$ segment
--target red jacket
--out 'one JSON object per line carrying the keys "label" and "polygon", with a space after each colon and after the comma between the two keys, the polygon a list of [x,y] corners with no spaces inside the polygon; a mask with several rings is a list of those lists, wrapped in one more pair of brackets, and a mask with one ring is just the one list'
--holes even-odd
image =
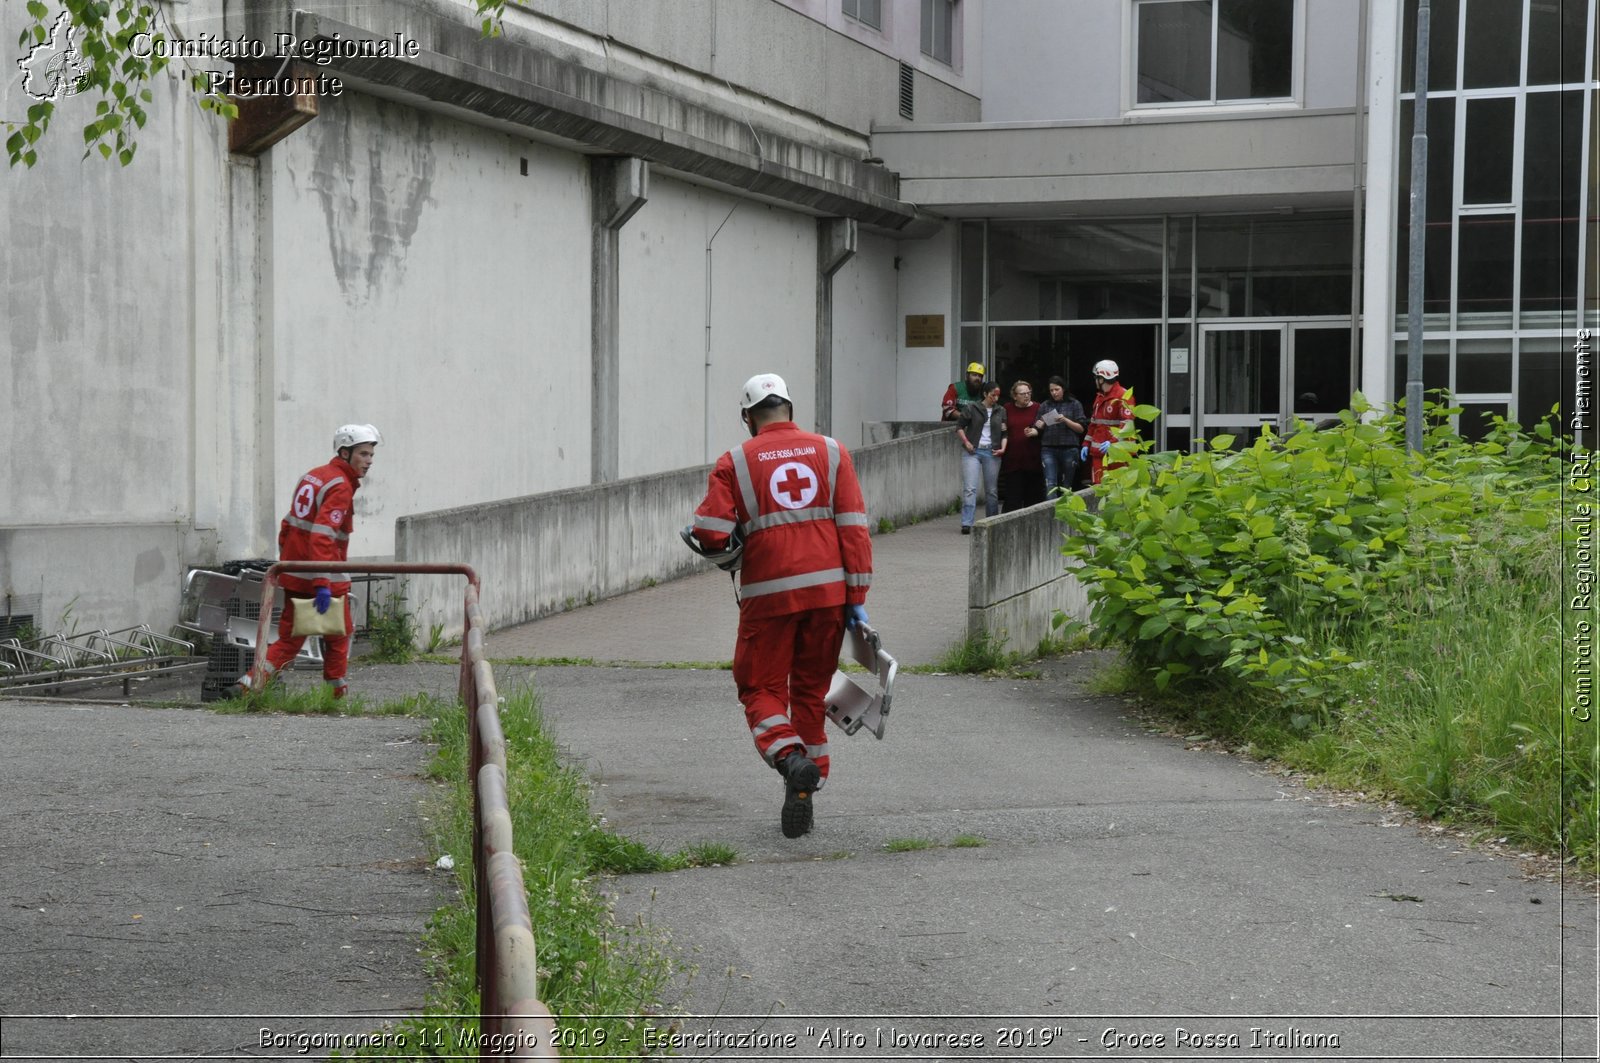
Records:
{"label": "red jacket", "polygon": [[[279,538],[279,559],[298,561],[343,561],[347,559],[349,538],[353,531],[353,495],[359,484],[359,477],[352,466],[336,456],[329,464],[309,470],[297,483],[289,511],[281,522]],[[344,575],[325,573],[285,573],[279,579],[285,590],[307,595],[320,586],[329,586],[335,596],[346,594],[351,584]]]}
{"label": "red jacket", "polygon": [[740,609],[751,619],[864,602],[871,579],[872,553],[864,502],[851,458],[843,446],[829,437],[801,431],[795,423],[786,421],[764,425],[756,436],[720,457],[709,476],[707,494],[697,509],[693,524],[695,536],[711,549],[722,549],[736,525],[742,528],[745,543],[740,578]]}
{"label": "red jacket", "polygon": [[1090,443],[1115,440],[1117,429],[1132,420],[1131,395],[1120,383],[1114,383],[1110,389],[1096,394],[1090,415],[1087,439]]}

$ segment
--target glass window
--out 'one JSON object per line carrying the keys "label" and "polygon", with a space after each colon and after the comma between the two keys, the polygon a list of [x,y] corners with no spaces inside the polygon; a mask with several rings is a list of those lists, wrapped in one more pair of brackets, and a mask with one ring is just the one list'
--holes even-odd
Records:
{"label": "glass window", "polygon": [[954,11],[956,0],[922,0],[921,49],[923,53],[943,63],[951,64],[953,60]]}
{"label": "glass window", "polygon": [[1464,394],[1481,393],[1502,393],[1511,391],[1512,369],[1512,340],[1508,338],[1458,339],[1456,359],[1456,392]]}
{"label": "glass window", "polygon": [[1201,317],[1261,317],[1347,314],[1351,312],[1352,229],[1349,217],[1303,217],[1270,215],[1202,218],[1198,222],[1196,293],[1197,314]]}
{"label": "glass window", "polygon": [[[1439,397],[1431,393],[1449,388],[1449,340],[1425,339],[1423,343],[1423,383],[1425,398],[1430,400]],[[1403,338],[1395,341],[1394,401],[1404,400],[1406,392],[1408,369],[1407,341]]]}
{"label": "glass window", "polygon": [[[1429,72],[1429,90],[1454,90],[1456,86],[1456,64],[1460,9],[1460,0],[1430,0],[1429,54],[1428,58]],[[1418,0],[1407,0],[1401,58],[1402,66],[1402,92],[1415,92],[1416,31]]]}
{"label": "glass window", "polygon": [[966,365],[976,361],[988,365],[990,361],[984,343],[982,325],[960,327],[960,348],[957,354],[957,379],[963,379]]}
{"label": "glass window", "polygon": [[1282,363],[1281,352],[1282,336],[1278,329],[1205,331],[1205,412],[1209,415],[1241,415],[1248,418],[1258,418],[1279,413]]}
{"label": "glass window", "polygon": [[[1517,413],[1519,422],[1529,429],[1550,416],[1552,409],[1558,407],[1557,422],[1551,425],[1558,433],[1566,431],[1565,424],[1572,408],[1573,395],[1562,395],[1562,361],[1567,355],[1565,339],[1553,337],[1522,340],[1518,369]],[[1570,382],[1570,368],[1566,375]]]}
{"label": "glass window", "polygon": [[1224,101],[1237,100],[1283,98],[1290,96],[1293,58],[1293,22],[1294,6],[1292,0],[1218,0],[1216,39],[1217,98]]}
{"label": "glass window", "polygon": [[1491,417],[1496,416],[1505,417],[1509,414],[1505,403],[1464,403],[1459,417],[1458,430],[1463,438],[1470,441],[1477,441],[1483,439],[1493,427]]}
{"label": "glass window", "polygon": [[1178,415],[1188,415],[1192,412],[1190,391],[1193,377],[1195,356],[1191,334],[1187,325],[1175,326],[1168,333],[1168,367],[1165,412]]}
{"label": "glass window", "polygon": [[1554,325],[1561,310],[1572,310],[1577,293],[1578,240],[1583,93],[1579,91],[1560,92],[1529,92],[1526,100],[1520,309],[1524,313],[1523,326],[1540,327]]}
{"label": "glass window", "polygon": [[1294,0],[1140,0],[1136,9],[1137,103],[1146,104],[1290,98],[1294,63]]}
{"label": "glass window", "polygon": [[1534,0],[1530,11],[1529,28],[1529,49],[1527,83],[1533,85],[1578,83],[1584,81],[1587,0]]}
{"label": "glass window", "polygon": [[1137,8],[1138,103],[1209,101],[1211,97],[1211,0],[1180,0],[1180,2],[1142,3]]}
{"label": "glass window", "polygon": [[[1424,314],[1448,315],[1452,255],[1451,246],[1452,217],[1454,212],[1453,174],[1454,158],[1454,99],[1429,98],[1427,106],[1428,146],[1425,259],[1424,264]],[[1396,250],[1396,312],[1400,320],[1399,329],[1404,330],[1409,294],[1409,207],[1414,103],[1406,100],[1401,106],[1399,140],[1398,199],[1399,210]]]}
{"label": "glass window", "polygon": [[966,321],[981,321],[983,317],[983,222],[964,222],[961,227],[960,275],[961,297],[961,320]]}
{"label": "glass window", "polygon": [[843,0],[843,13],[848,17],[876,29],[882,29],[882,0]]}
{"label": "glass window", "polygon": [[1460,219],[1458,237],[1459,255],[1457,277],[1457,328],[1511,328],[1516,220],[1513,214],[1464,216]]}
{"label": "glass window", "polygon": [[1471,165],[1465,166],[1463,176],[1463,204],[1506,204],[1512,202],[1515,122],[1515,99],[1510,97],[1495,98],[1474,98],[1466,100],[1464,152]]}
{"label": "glass window", "polygon": [[990,223],[989,319],[993,321],[1058,319],[1081,320],[1161,317],[1163,224],[1159,219],[1131,221],[1080,222],[1026,222],[996,221]]}
{"label": "glass window", "polygon": [[1523,4],[1514,0],[1467,0],[1463,55],[1462,88],[1517,87],[1521,82],[1521,41]]}
{"label": "glass window", "polygon": [[1298,415],[1330,415],[1349,407],[1351,395],[1351,349],[1352,329],[1346,326],[1334,327],[1296,327],[1291,330],[1293,346],[1293,412]]}

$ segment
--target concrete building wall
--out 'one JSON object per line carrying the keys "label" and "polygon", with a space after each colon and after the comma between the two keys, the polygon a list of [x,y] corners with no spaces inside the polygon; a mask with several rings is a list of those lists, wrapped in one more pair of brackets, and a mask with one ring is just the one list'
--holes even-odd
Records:
{"label": "concrete building wall", "polygon": [[1094,0],[1008,0],[987,9],[982,44],[985,68],[1005,74],[986,79],[982,95],[982,121],[991,122],[1086,120],[1115,117],[1121,114],[1124,18],[1123,5]]}
{"label": "concrete building wall", "polygon": [[[1131,112],[1134,59],[1133,5],[1107,3],[1102,0],[1009,0],[985,6],[982,45],[985,66],[1005,74],[985,80],[982,91],[982,120],[986,122],[1074,121],[1119,118]],[[1348,108],[1357,104],[1358,6],[1350,0],[1304,0],[1296,12],[1303,18],[1298,35],[1299,105],[1305,109]]]}
{"label": "concrete building wall", "polygon": [[[224,181],[216,128],[193,115],[186,85],[163,78],[151,87],[154,96],[133,167],[82,157],[80,128],[94,114],[92,96],[61,100],[34,168],[13,167],[0,185],[0,451],[0,617],[27,611],[41,630],[119,628],[142,622],[164,627],[176,610],[179,556],[207,555],[215,548],[215,516],[198,532],[192,514],[206,485],[196,472],[219,446],[216,419],[199,435],[195,409],[211,409],[213,398],[200,390],[220,366],[215,332],[206,330],[200,273],[211,268],[223,247],[214,192]],[[0,114],[19,117],[32,105],[14,65],[0,82]],[[0,5],[0,37],[14,45],[23,24],[22,5]]]}
{"label": "concrete building wall", "polygon": [[[331,456],[331,429],[349,421],[374,423],[386,434],[371,475],[357,496],[353,558],[393,553],[393,521],[404,513],[579,484],[589,481],[589,239],[587,176],[581,157],[366,96],[350,95],[325,102],[320,118],[272,149],[263,255],[270,260],[270,331],[261,339],[271,361],[276,502],[280,507],[298,475]],[[277,506],[257,514],[262,530],[275,537]]]}
{"label": "concrete building wall", "polygon": [[771,371],[783,376],[806,424],[814,411],[816,235],[813,218],[668,178],[652,177],[648,203],[622,228],[620,244],[620,323],[619,472],[624,478],[711,461],[744,437],[738,414],[739,388],[752,374]]}
{"label": "concrete building wall", "polygon": [[[558,0],[531,0],[526,10],[604,40],[614,67],[628,61],[622,50],[634,50],[704,76],[704,91],[730,90],[730,97],[760,97],[798,115],[812,116],[841,129],[865,135],[875,124],[903,121],[898,114],[899,63],[903,61],[917,70],[917,121],[977,121],[982,52],[962,44],[959,66],[946,65],[920,54],[920,0],[884,0],[885,25],[880,32],[844,18],[837,0]],[[980,30],[976,4],[963,7],[961,33],[974,43]],[[508,10],[507,21],[529,18]]]}
{"label": "concrete building wall", "polygon": [[[899,307],[894,323],[897,358],[894,420],[907,421],[939,420],[940,402],[947,385],[956,378],[957,362],[965,362],[954,294],[958,225],[949,222],[936,237],[920,241],[903,241],[899,246],[900,264],[898,270]],[[940,314],[945,316],[945,344],[937,347],[907,347],[905,324],[906,316]],[[980,348],[971,355],[981,360],[983,356]]]}
{"label": "concrete building wall", "polygon": [[864,436],[864,422],[880,420],[895,408],[897,379],[896,309],[898,300],[896,262],[902,248],[915,242],[898,242],[863,232],[859,237],[857,253],[833,276],[833,435],[851,449],[871,441]]}
{"label": "concrete building wall", "polygon": [[[394,519],[406,514],[577,487],[590,479],[590,187],[583,154],[477,121],[465,107],[414,106],[363,92],[359,71],[343,96],[322,98],[320,116],[256,159],[228,154],[226,124],[198,112],[181,80],[161,79],[133,167],[80,161],[73,140],[84,116],[63,103],[37,169],[13,172],[0,190],[1,269],[0,406],[12,415],[0,422],[0,597],[28,598],[46,627],[68,613],[83,626],[171,623],[187,567],[276,552],[276,528],[296,476],[329,457],[334,426],[369,420],[386,433],[371,478],[358,496],[354,558],[394,552]],[[867,82],[893,83],[896,61],[774,1],[686,0],[685,7],[717,19],[717,38],[649,3],[548,4],[506,15],[516,41],[506,71],[570,75],[554,53],[620,76],[627,46],[602,36],[619,29],[658,59],[625,70],[654,94],[629,102],[614,80],[596,79],[606,98],[709,134],[703,142],[662,127],[675,161],[698,149],[725,163],[720,135],[738,133],[733,149],[773,144],[772,128],[795,138],[782,154],[752,159],[790,166],[762,194],[800,196],[793,210],[653,172],[649,203],[621,230],[621,474],[639,476],[699,466],[741,439],[736,389],[754,371],[778,371],[789,381],[804,424],[816,417],[816,215],[835,186],[869,215],[903,224],[891,174],[858,162],[867,128],[884,107]],[[834,390],[852,405],[837,422],[847,443],[858,441],[861,421],[893,419],[899,372],[896,248],[924,246],[863,232],[860,252],[836,285],[841,357]],[[413,6],[336,3],[317,17],[391,19],[439,49],[459,47],[458,4],[425,1]],[[306,18],[279,4],[225,24],[234,32]],[[171,17],[216,32],[220,2],[199,0]],[[942,117],[976,117],[976,99],[946,82]],[[771,28],[797,50],[774,68],[756,62]],[[15,39],[21,6],[0,5],[0,29]],[[0,114],[26,111],[9,79]],[[461,61],[499,92],[503,74]],[[665,54],[704,65],[676,68]]]}

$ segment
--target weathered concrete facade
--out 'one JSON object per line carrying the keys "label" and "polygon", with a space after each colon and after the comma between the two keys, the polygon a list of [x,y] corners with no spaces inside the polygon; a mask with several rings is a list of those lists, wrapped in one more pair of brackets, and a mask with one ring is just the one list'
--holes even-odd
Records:
{"label": "weathered concrete facade", "polygon": [[[867,158],[871,124],[895,110],[896,59],[782,3],[736,0],[536,2],[507,12],[503,38],[484,40],[472,7],[451,0],[320,5],[313,14],[287,4],[209,0],[174,10],[179,35],[395,37],[418,42],[416,59],[336,59],[321,71],[345,81],[344,93],[320,98],[319,117],[255,158],[228,154],[226,126],[195,108],[186,83],[163,76],[133,167],[79,161],[73,142],[93,99],[62,99],[38,166],[0,183],[0,236],[5,242],[0,374],[0,618],[25,610],[40,627],[171,623],[187,567],[273,553],[285,492],[302,470],[328,458],[332,428],[350,420],[377,423],[386,439],[358,501],[352,557],[391,556],[399,516],[699,466],[737,439],[736,386],[757,370],[785,374],[805,419],[825,415],[848,444],[860,442],[860,421],[895,417],[897,249],[939,230],[899,197],[896,175]],[[850,218],[870,234],[846,281],[830,344],[837,364],[817,366],[817,219]],[[598,156],[620,156],[648,178],[635,214],[616,225],[609,293],[598,290],[596,164]],[[976,118],[978,100],[954,77],[921,83],[920,110],[939,121]],[[30,102],[11,81],[0,114],[22,113]],[[3,6],[0,31],[15,41],[21,6]],[[832,395],[813,394],[824,368]]]}

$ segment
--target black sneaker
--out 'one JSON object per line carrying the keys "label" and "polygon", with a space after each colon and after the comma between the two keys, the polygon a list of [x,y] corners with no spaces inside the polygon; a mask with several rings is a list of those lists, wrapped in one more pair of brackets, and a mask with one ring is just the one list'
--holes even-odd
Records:
{"label": "black sneaker", "polygon": [[779,769],[786,781],[786,790],[781,819],[782,831],[786,838],[798,838],[809,832],[813,822],[812,794],[820,783],[820,771],[815,763],[800,753],[792,753],[779,764]]}

